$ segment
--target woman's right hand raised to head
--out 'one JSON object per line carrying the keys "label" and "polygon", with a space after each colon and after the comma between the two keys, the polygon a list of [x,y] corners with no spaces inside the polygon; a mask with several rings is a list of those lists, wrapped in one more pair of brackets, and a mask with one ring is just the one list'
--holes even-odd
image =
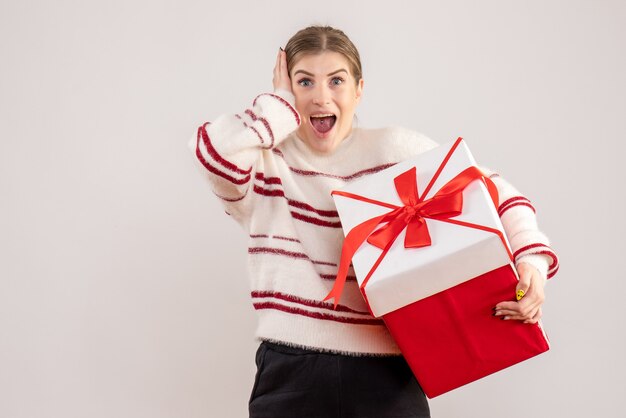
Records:
{"label": "woman's right hand raised to head", "polygon": [[273,73],[273,84],[274,90],[285,90],[293,94],[291,86],[291,82],[287,66],[287,62],[285,50],[279,49],[279,50],[276,62]]}

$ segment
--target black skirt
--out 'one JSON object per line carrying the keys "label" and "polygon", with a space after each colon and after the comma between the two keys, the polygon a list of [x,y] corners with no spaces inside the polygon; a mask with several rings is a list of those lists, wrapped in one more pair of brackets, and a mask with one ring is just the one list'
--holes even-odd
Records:
{"label": "black skirt", "polygon": [[256,352],[257,372],[249,403],[250,418],[407,418],[430,417],[429,407],[425,395],[402,356],[355,356],[325,353],[297,348],[263,341]]}

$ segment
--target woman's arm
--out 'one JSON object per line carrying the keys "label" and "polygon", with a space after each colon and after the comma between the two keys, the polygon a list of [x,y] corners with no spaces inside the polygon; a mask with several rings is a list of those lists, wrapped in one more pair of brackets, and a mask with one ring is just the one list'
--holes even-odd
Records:
{"label": "woman's arm", "polygon": [[274,71],[274,93],[261,94],[254,99],[252,106],[240,114],[220,116],[212,122],[206,122],[198,128],[195,135],[188,144],[204,174],[210,183],[213,191],[222,201],[228,213],[232,215],[240,222],[250,213],[248,190],[254,180],[255,166],[263,151],[274,148],[293,131],[299,126],[300,118],[294,106],[295,101],[290,87],[285,55],[281,50],[278,55]]}
{"label": "woman's arm", "polygon": [[497,186],[500,198],[500,204],[498,210],[504,229],[512,249],[518,274],[520,278],[516,291],[520,300],[499,302],[495,308],[495,315],[508,320],[520,320],[526,323],[535,323],[541,318],[541,306],[545,300],[544,289],[545,281],[555,275],[558,270],[558,258],[549,245],[549,240],[538,228],[535,209],[530,201],[508,182],[498,175],[483,168],[484,172],[492,179]]}

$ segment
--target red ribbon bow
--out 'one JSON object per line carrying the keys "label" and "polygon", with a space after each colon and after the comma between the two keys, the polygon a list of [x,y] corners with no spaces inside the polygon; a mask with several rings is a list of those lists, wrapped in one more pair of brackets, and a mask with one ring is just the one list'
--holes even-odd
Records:
{"label": "red ribbon bow", "polygon": [[[462,213],[463,201],[463,191],[472,181],[481,180],[485,184],[497,209],[498,206],[498,193],[495,184],[475,166],[465,169],[442,187],[435,195],[428,199],[424,199],[463,138],[459,137],[450,150],[420,197],[418,192],[415,166],[394,178],[395,188],[404,206],[398,206],[342,191],[332,191],[333,195],[338,195],[390,208],[390,212],[368,220],[354,227],[347,235],[344,241],[339,268],[334,286],[324,301],[334,298],[334,307],[336,308],[344,288],[350,262],[354,254],[366,239],[371,244],[383,250],[379,257],[360,286],[362,292],[365,297],[364,287],[400,233],[406,228],[404,248],[417,248],[432,245],[425,218],[432,219],[491,232],[500,237],[511,258],[512,256],[501,231],[484,226],[452,219]],[[381,224],[385,225],[376,230]]]}

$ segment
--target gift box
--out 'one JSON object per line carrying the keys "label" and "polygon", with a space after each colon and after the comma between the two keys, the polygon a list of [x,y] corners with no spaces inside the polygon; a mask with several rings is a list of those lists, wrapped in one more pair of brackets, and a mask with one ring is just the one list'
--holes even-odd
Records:
{"label": "gift box", "polygon": [[332,192],[346,237],[338,275],[333,289],[327,297],[338,303],[351,260],[362,293],[372,314],[383,319],[427,396],[432,398],[549,350],[548,340],[540,324],[524,324],[518,321],[504,321],[493,315],[493,307],[503,300],[513,300],[518,279],[512,260],[511,251],[497,212],[497,190],[493,182],[480,172],[465,142],[461,138],[441,146],[350,184],[342,190]]}

